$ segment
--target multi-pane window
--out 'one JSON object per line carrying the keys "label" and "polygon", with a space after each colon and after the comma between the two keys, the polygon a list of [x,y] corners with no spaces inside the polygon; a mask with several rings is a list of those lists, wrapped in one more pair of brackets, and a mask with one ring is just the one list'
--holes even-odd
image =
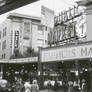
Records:
{"label": "multi-pane window", "polygon": [[24,26],[24,36],[22,36],[26,39],[29,39],[30,35],[30,23],[26,23],[25,21]]}
{"label": "multi-pane window", "polygon": [[7,40],[3,41],[2,46],[2,50],[6,49],[6,41]]}
{"label": "multi-pane window", "polygon": [[6,29],[6,26],[3,30],[3,37],[6,36],[7,27]]}
{"label": "multi-pane window", "polygon": [[38,32],[39,34],[43,34],[43,28],[45,28],[41,25],[38,25]]}

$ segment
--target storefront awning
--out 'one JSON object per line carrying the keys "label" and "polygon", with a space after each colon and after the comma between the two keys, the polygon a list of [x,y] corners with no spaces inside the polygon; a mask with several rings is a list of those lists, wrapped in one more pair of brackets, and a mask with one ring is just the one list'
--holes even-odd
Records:
{"label": "storefront awning", "polygon": [[0,15],[7,12],[15,9],[23,6],[34,2],[39,0],[0,0]]}
{"label": "storefront awning", "polygon": [[3,59],[0,60],[0,63],[20,63],[18,64],[25,63],[37,63],[38,61],[38,57],[29,57],[31,58],[26,58],[14,59],[7,60]]}

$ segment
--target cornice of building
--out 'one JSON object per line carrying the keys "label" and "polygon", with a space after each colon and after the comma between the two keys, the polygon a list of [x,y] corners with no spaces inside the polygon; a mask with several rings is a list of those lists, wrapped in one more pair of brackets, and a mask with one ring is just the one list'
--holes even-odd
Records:
{"label": "cornice of building", "polygon": [[8,19],[17,18],[22,18],[29,19],[36,20],[40,21],[41,19],[41,17],[39,17],[27,15],[16,13],[9,13],[7,16]]}

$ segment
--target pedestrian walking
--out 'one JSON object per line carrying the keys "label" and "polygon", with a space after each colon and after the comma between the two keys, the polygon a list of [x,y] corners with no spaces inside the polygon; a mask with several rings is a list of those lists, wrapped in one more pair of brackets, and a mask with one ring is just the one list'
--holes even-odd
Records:
{"label": "pedestrian walking", "polygon": [[48,92],[50,92],[51,86],[51,81],[49,79],[47,85]]}
{"label": "pedestrian walking", "polygon": [[15,92],[22,92],[23,86],[22,79],[20,78],[16,80],[15,87]]}
{"label": "pedestrian walking", "polygon": [[81,90],[82,88],[81,92],[86,92],[87,90],[86,82],[84,78],[82,81],[82,86]]}
{"label": "pedestrian walking", "polygon": [[38,92],[39,91],[39,87],[37,81],[38,80],[33,80],[31,87],[31,92]]}
{"label": "pedestrian walking", "polygon": [[55,80],[54,88],[55,92],[57,92],[59,88],[59,84],[57,80]]}
{"label": "pedestrian walking", "polygon": [[31,92],[31,85],[29,80],[28,80],[24,83],[25,91],[26,92]]}
{"label": "pedestrian walking", "polygon": [[68,86],[69,84],[68,88],[68,92],[74,92],[73,83],[72,81],[69,81]]}

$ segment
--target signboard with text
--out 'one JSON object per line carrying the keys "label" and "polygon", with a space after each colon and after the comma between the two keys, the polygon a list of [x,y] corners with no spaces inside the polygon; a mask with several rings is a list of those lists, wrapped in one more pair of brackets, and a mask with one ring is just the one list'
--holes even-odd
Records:
{"label": "signboard with text", "polygon": [[55,25],[61,24],[65,24],[64,23],[74,19],[80,16],[80,14],[81,16],[84,11],[80,11],[80,7],[78,6],[73,6],[75,7],[71,8],[67,11],[65,11],[58,14],[60,15],[56,16],[55,15],[54,21],[55,19]]}
{"label": "signboard with text", "polygon": [[59,25],[55,27],[54,31],[50,30],[52,31],[49,31],[48,36],[48,44],[53,44],[57,43],[55,44],[59,43],[69,40],[70,42],[73,38],[73,40],[76,39],[77,36],[75,28],[75,23],[71,23],[67,25],[63,25],[61,26]]}
{"label": "signboard with text", "polygon": [[81,9],[81,7],[77,6],[72,7],[74,8],[69,8],[69,10],[62,12],[61,11],[57,17],[56,15],[54,19],[54,23],[55,27],[54,30],[49,32],[48,35],[48,43],[50,46],[55,45],[59,45],[71,42],[71,43],[74,42],[76,41],[74,40],[85,40],[86,38],[86,32],[84,32],[86,28],[85,25],[87,24],[83,23],[84,21],[83,14],[85,13],[85,9]]}
{"label": "signboard with text", "polygon": [[18,48],[19,42],[19,31],[15,31],[15,35],[14,42],[14,48]]}
{"label": "signboard with text", "polygon": [[45,62],[56,61],[61,61],[70,60],[79,59],[92,58],[92,42],[88,44],[83,43],[83,44],[68,46],[69,45],[65,46],[61,46],[49,48],[41,49],[40,53],[41,55],[41,62]]}

